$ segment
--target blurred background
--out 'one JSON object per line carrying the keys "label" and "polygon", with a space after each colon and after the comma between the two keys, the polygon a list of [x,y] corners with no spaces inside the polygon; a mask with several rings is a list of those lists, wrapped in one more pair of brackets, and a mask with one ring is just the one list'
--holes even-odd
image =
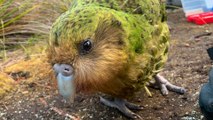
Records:
{"label": "blurred background", "polygon": [[[46,120],[53,119],[72,119],[77,120],[81,119],[90,120],[95,120],[99,119],[104,120],[114,119],[119,120],[128,120],[116,110],[104,106],[99,103],[99,97],[96,95],[81,95],[76,98],[76,102],[71,105],[60,101],[53,76],[52,75],[51,67],[47,62],[45,52],[50,28],[52,24],[58,16],[68,10],[72,3],[72,0],[0,0],[0,119],[7,120],[13,119],[17,120],[30,119]],[[171,93],[167,96],[162,96],[158,90],[150,89],[153,94],[153,98],[146,96],[143,91],[136,96],[133,101],[144,106],[145,109],[138,113],[146,120],[202,120],[203,116],[200,111],[198,103],[198,97],[201,86],[208,81],[208,74],[213,62],[209,58],[206,49],[213,47],[213,36],[212,34],[213,24],[205,22],[201,25],[196,24],[198,18],[190,15],[197,15],[205,21],[205,15],[199,14],[210,12],[210,16],[213,9],[213,0],[163,0],[167,5],[168,24],[171,34],[171,43],[168,62],[163,73],[172,83],[185,87],[187,89],[187,93],[183,95],[179,95],[175,93]],[[188,18],[193,19],[193,21],[189,21]]]}

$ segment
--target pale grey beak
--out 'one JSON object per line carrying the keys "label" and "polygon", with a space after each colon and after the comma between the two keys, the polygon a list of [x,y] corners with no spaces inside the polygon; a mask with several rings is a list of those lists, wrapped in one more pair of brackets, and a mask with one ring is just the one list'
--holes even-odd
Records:
{"label": "pale grey beak", "polygon": [[61,94],[65,99],[69,99],[72,103],[74,100],[75,94],[75,90],[74,75],[74,71],[72,66],[65,64],[56,64],[53,66],[54,72],[55,70],[58,86],[60,96]]}

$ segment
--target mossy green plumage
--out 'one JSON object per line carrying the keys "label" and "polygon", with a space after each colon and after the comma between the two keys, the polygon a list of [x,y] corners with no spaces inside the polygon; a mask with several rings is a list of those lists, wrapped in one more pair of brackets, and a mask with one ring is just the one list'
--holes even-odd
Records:
{"label": "mossy green plumage", "polygon": [[[79,91],[99,91],[113,96],[126,98],[131,95],[136,91],[145,86],[145,83],[151,80],[153,76],[157,74],[162,68],[167,59],[168,48],[169,44],[169,31],[166,22],[165,8],[163,3],[158,0],[74,0],[71,8],[57,19],[52,28],[50,36],[48,54],[49,60],[51,64],[60,63],[66,63],[74,66],[76,74],[76,83]],[[87,38],[91,39],[93,43],[93,49],[87,54],[82,56],[78,46]]]}

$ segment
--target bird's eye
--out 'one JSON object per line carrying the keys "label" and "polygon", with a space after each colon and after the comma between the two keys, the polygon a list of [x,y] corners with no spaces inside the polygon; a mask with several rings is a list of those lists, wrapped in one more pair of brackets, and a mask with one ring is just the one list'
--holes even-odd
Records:
{"label": "bird's eye", "polygon": [[81,48],[83,53],[84,53],[84,54],[89,52],[90,51],[92,47],[92,43],[90,39],[86,39],[82,44]]}

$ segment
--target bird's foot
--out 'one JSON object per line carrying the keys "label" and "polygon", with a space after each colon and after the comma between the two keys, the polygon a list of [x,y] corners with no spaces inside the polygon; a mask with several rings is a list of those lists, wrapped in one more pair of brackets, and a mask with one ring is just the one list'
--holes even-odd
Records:
{"label": "bird's foot", "polygon": [[182,94],[184,94],[186,91],[186,89],[182,87],[177,86],[172,84],[166,79],[162,76],[158,74],[154,76],[154,77],[156,81],[153,85],[155,88],[159,88],[161,91],[163,95],[167,95],[169,91],[168,90]]}
{"label": "bird's foot", "polygon": [[127,102],[126,100],[120,99],[115,98],[114,100],[109,100],[102,97],[100,97],[100,102],[107,106],[111,107],[116,108],[126,116],[133,119],[142,119],[140,116],[130,110],[142,110],[143,108],[142,106]]}

